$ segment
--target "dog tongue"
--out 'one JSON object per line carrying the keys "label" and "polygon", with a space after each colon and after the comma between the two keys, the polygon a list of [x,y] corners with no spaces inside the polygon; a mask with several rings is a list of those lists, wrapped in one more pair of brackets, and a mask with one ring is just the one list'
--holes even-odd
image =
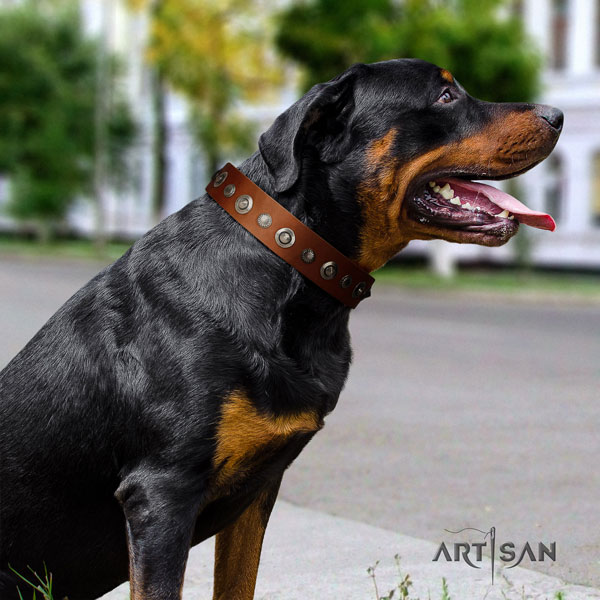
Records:
{"label": "dog tongue", "polygon": [[443,180],[449,182],[452,188],[456,190],[467,190],[478,194],[482,194],[499,207],[512,213],[519,222],[536,228],[554,231],[556,226],[554,219],[548,214],[531,210],[517,199],[510,195],[498,189],[488,185],[460,179],[451,178]]}

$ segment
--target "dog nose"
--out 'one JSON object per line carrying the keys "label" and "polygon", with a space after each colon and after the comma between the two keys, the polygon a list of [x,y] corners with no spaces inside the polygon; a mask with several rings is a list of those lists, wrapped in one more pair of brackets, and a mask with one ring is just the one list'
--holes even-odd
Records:
{"label": "dog nose", "polygon": [[562,111],[553,107],[545,105],[538,105],[536,111],[537,115],[546,121],[551,127],[557,131],[561,131],[563,124],[564,116]]}

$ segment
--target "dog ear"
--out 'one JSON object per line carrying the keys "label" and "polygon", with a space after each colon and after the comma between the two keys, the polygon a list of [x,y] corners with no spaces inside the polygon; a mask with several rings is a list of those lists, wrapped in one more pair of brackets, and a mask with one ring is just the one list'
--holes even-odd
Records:
{"label": "dog ear", "polygon": [[358,64],[328,82],[315,85],[301,98],[275,120],[273,124],[259,139],[259,150],[269,170],[276,192],[284,192],[295,184],[299,176],[304,148],[310,146],[315,147],[322,162],[329,163],[339,161],[348,152],[350,139],[348,124],[354,109],[354,84],[357,76],[366,65]]}

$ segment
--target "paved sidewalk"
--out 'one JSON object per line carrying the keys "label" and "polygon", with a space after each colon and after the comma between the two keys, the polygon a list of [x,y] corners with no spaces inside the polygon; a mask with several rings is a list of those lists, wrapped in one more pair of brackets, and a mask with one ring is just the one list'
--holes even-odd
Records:
{"label": "paved sidewalk", "polygon": [[[446,578],[451,600],[555,600],[557,592],[562,591],[564,600],[600,600],[600,590],[567,584],[556,578],[518,567],[504,571],[497,566],[495,584],[491,586],[490,563],[486,559],[481,570],[476,570],[461,563],[432,562],[438,545],[358,522],[299,507],[280,501],[276,505],[266,534],[255,600],[375,600],[373,583],[365,570],[377,561],[376,576],[380,595],[384,595],[399,581],[393,555],[400,554],[402,574],[408,573],[414,583],[411,587],[410,599],[442,600],[442,577]],[[191,551],[187,570],[183,596],[184,600],[211,600],[213,543],[210,539]],[[125,585],[104,596],[102,600],[127,600],[129,587]]]}

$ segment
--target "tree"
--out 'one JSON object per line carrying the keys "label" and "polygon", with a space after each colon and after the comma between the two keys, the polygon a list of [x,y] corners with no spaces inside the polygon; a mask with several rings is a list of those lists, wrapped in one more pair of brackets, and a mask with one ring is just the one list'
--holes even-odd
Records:
{"label": "tree", "polygon": [[306,88],[320,81],[328,80],[355,62],[369,62],[404,57],[419,57],[448,69],[471,94],[489,101],[528,101],[534,97],[539,87],[540,56],[526,34],[522,22],[511,10],[511,2],[504,0],[405,0],[401,2],[393,0],[313,0],[292,5],[280,15],[276,43],[281,52],[304,67],[304,84]]}
{"label": "tree", "polygon": [[206,158],[208,172],[212,175],[227,155],[250,151],[253,145],[254,135],[252,123],[243,117],[238,109],[241,101],[251,101],[265,96],[281,78],[269,46],[270,30],[265,18],[267,2],[240,0],[222,0],[218,3],[211,0],[130,0],[131,6],[149,8],[151,16],[151,36],[147,57],[158,73],[157,77],[185,95],[192,103],[192,122],[196,138]]}
{"label": "tree", "polygon": [[[4,9],[0,12],[0,129],[4,133],[0,138],[0,171],[10,176],[12,193],[9,210],[16,218],[36,222],[40,236],[48,237],[63,218],[76,197],[92,191],[97,129],[95,126],[97,74],[97,45],[83,37],[77,10],[48,4],[28,2],[16,8]],[[123,175],[123,155],[133,137],[135,128],[125,103],[118,100],[112,103],[101,125],[106,132],[105,158],[115,182]],[[107,81],[111,88],[114,84],[114,76]]]}

